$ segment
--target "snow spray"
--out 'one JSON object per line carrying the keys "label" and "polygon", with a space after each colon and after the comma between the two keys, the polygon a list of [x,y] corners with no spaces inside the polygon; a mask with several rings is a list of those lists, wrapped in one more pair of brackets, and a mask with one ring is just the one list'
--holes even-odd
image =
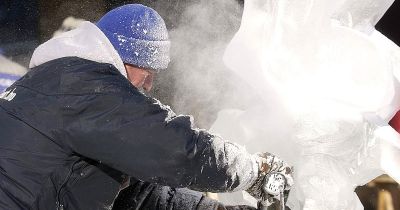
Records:
{"label": "snow spray", "polygon": [[[336,209],[357,210],[363,208],[353,189],[386,172],[395,178],[399,173],[398,167],[389,167],[400,155],[400,147],[393,143],[398,136],[389,140],[382,134],[391,129],[382,130],[374,125],[379,121],[388,122],[400,106],[398,79],[400,64],[400,54],[398,46],[374,29],[374,25],[390,6],[393,0],[376,1],[372,0],[305,0],[291,1],[251,0],[245,1],[240,28],[229,43],[224,54],[224,62],[229,71],[220,62],[220,57],[240,16],[235,5],[226,1],[210,1],[204,0],[189,7],[177,30],[171,32],[171,41],[179,40],[173,51],[174,66],[183,74],[177,74],[177,99],[173,105],[182,113],[193,113],[193,109],[203,114],[195,114],[195,119],[207,118],[206,122],[213,122],[213,113],[221,109],[210,130],[220,135],[225,139],[244,145],[250,153],[268,151],[281,157],[295,167],[295,183],[287,202],[291,210],[327,210]],[[221,202],[232,205],[247,204],[256,206],[256,202],[244,192],[219,195]]]}

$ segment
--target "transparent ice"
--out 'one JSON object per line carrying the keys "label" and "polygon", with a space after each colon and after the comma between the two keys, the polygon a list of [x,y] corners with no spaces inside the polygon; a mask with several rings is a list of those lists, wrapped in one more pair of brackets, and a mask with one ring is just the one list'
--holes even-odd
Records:
{"label": "transparent ice", "polygon": [[[400,183],[400,137],[387,123],[400,107],[399,87],[400,51],[398,46],[373,28],[393,2],[393,0],[256,0],[246,0],[240,28],[225,51],[224,63],[254,89],[247,94],[254,94],[259,97],[244,110],[222,110],[211,129],[225,138],[246,146],[250,152],[268,151],[281,157],[295,167],[295,184],[289,198],[288,204],[292,210],[353,210],[364,209],[353,191],[355,187],[366,183],[385,172]],[[220,194],[219,198],[225,203],[236,204],[255,203],[244,192],[229,194]]]}

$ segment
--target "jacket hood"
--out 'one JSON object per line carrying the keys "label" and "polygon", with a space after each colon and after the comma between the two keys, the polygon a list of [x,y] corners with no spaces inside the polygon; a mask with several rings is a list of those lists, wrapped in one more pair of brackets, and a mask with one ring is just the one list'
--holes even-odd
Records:
{"label": "jacket hood", "polygon": [[116,67],[123,76],[127,78],[125,67],[119,55],[103,32],[93,23],[85,21],[81,26],[73,30],[64,33],[47,41],[36,48],[32,56],[29,66],[31,68],[40,65],[49,61],[64,57],[68,57],[73,56],[97,62],[102,63],[109,63]]}

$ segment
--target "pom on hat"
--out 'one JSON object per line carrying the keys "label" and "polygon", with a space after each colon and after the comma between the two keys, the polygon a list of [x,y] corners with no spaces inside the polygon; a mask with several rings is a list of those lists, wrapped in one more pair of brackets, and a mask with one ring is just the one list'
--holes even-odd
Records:
{"label": "pom on hat", "polygon": [[128,4],[109,11],[97,23],[98,28],[103,32],[112,44],[120,56],[123,62],[129,64],[137,66],[141,68],[157,70],[167,69],[170,59],[169,55],[170,43],[168,36],[168,32],[163,19],[161,17],[155,10],[140,4]]}

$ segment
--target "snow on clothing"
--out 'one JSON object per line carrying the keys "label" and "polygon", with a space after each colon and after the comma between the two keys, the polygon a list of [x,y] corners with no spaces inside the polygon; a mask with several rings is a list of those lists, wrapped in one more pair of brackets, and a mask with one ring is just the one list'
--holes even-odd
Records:
{"label": "snow on clothing", "polygon": [[202,191],[230,191],[248,188],[257,177],[257,165],[253,157],[240,146],[226,142],[203,130],[195,129],[190,116],[177,116],[167,107],[141,93],[124,77],[123,64],[106,38],[93,24],[86,22],[79,28],[61,35],[41,45],[34,53],[31,63],[32,70],[8,89],[8,93],[15,97],[4,96],[0,102],[0,130],[0,209],[53,209],[61,206],[65,209],[109,209],[118,193],[127,179],[126,174],[141,180],[174,187],[185,187]]}
{"label": "snow on clothing", "polygon": [[170,43],[168,36],[168,32],[162,17],[153,9],[140,4],[127,4],[107,12],[96,24],[99,29],[104,33],[117,51],[123,62],[146,69],[161,70],[166,70],[170,61],[169,55]]}

